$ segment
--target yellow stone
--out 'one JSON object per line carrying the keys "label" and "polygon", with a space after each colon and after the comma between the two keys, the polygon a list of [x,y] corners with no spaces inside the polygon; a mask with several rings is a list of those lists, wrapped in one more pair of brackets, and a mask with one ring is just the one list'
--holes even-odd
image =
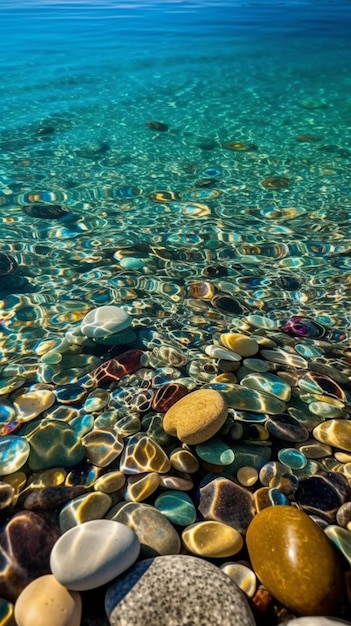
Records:
{"label": "yellow stone", "polygon": [[163,422],[163,427],[167,434],[177,437],[183,442],[192,445],[196,445],[205,442],[216,434],[223,425],[226,419],[228,411],[226,402],[220,393],[211,389],[201,389],[190,393],[179,400],[166,412]]}
{"label": "yellow stone", "polygon": [[108,494],[113,493],[119,490],[125,485],[126,479],[123,473],[118,470],[109,472],[98,478],[94,484],[94,490],[102,492]]}
{"label": "yellow stone", "polygon": [[292,506],[279,505],[265,508],[254,517],[247,530],[246,542],[252,566],[257,576],[269,592],[283,605],[297,615],[333,615],[340,605],[343,593],[343,581],[342,570],[336,550],[321,528],[304,512]]}
{"label": "yellow stone", "polygon": [[313,436],[320,442],[351,452],[351,422],[344,419],[331,419],[320,424],[313,429]]}
{"label": "yellow stone", "polygon": [[237,473],[237,478],[240,483],[244,486],[246,487],[250,487],[252,486],[257,482],[258,478],[258,473],[256,469],[254,467],[250,466],[244,466],[240,468],[239,469]]}
{"label": "yellow stone", "polygon": [[258,353],[259,348],[258,344],[255,340],[248,336],[240,333],[225,333],[220,335],[220,340],[223,346],[235,352],[243,357],[249,357],[254,355]]}
{"label": "yellow stone", "polygon": [[129,476],[123,491],[123,495],[126,501],[141,502],[149,497],[157,490],[160,485],[160,475],[157,473],[146,473],[137,475]]}
{"label": "yellow stone", "polygon": [[216,521],[203,521],[192,524],[185,529],[182,534],[182,541],[189,552],[196,555],[209,558],[220,558],[232,556],[238,553],[241,549],[243,545],[243,539],[239,532],[226,524]]}
{"label": "yellow stone", "polygon": [[26,586],[17,599],[14,612],[16,622],[17,626],[80,626],[81,621],[82,605],[80,594],[78,592],[70,591],[60,584],[53,575],[45,575],[36,579]]}
{"label": "yellow stone", "polygon": [[199,469],[200,465],[199,461],[195,455],[189,450],[181,448],[176,448],[170,455],[170,459],[172,467],[176,470],[182,472],[192,473],[196,473]]}

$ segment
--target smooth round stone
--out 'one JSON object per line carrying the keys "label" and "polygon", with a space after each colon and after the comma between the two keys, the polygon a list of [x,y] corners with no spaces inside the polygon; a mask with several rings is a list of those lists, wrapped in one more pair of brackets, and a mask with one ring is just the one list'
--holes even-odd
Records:
{"label": "smooth round stone", "polygon": [[89,394],[84,403],[83,408],[86,413],[88,413],[100,411],[108,405],[110,401],[111,395],[109,391],[105,389],[98,388],[94,390]]}
{"label": "smooth round stone", "polygon": [[12,516],[3,528],[0,534],[0,561],[2,565],[0,573],[0,596],[5,599],[14,602],[23,589],[34,579],[50,572],[49,558],[51,550],[59,535],[59,528],[52,522],[48,523],[39,515],[30,511],[22,511]]}
{"label": "smooth round stone", "polygon": [[247,388],[240,385],[230,384],[215,384],[217,385],[210,385],[223,395],[229,407],[237,410],[254,412],[258,413],[279,414],[285,412],[286,404],[282,401],[269,394],[252,389]]}
{"label": "smooth round stone", "polygon": [[291,387],[280,377],[270,373],[250,373],[240,380],[240,384],[251,389],[255,389],[260,392],[268,393],[276,397],[285,402],[289,402],[291,395]]}
{"label": "smooth round stone", "polygon": [[157,490],[160,485],[160,474],[153,472],[129,476],[123,489],[122,494],[126,501],[140,502],[148,498]]}
{"label": "smooth round stone", "polygon": [[178,534],[173,526],[163,514],[154,507],[146,503],[130,502],[123,502],[114,506],[107,514],[108,518],[122,523],[135,531],[141,546],[141,554],[147,558],[151,556],[173,554],[179,554],[181,547],[181,542]]}
{"label": "smooth round stone", "polygon": [[108,494],[111,494],[122,489],[126,481],[124,474],[121,471],[117,470],[115,471],[111,471],[98,478],[94,484],[94,490],[97,491]]}
{"label": "smooth round stone", "polygon": [[248,370],[250,370],[256,372],[267,372],[270,368],[269,364],[265,361],[258,358],[245,358],[242,363],[244,367]]}
{"label": "smooth round stone", "polygon": [[190,474],[195,473],[199,470],[200,466],[199,461],[195,455],[189,450],[181,448],[177,448],[171,452],[170,457],[171,466],[176,470],[181,472],[185,472]]}
{"label": "smooth round stone", "polygon": [[206,441],[215,435],[223,425],[227,416],[227,406],[225,401],[220,393],[211,389],[201,389],[190,393],[182,398],[177,402],[166,412],[163,422],[163,427],[167,434],[177,437],[183,442],[192,445],[200,444]]}
{"label": "smooth round stone", "polygon": [[258,353],[259,347],[256,341],[248,336],[238,333],[225,333],[220,335],[220,340],[223,346],[237,354],[241,357],[251,357]]}
{"label": "smooth round stone", "polygon": [[153,410],[159,412],[164,413],[170,409],[175,403],[183,397],[188,394],[188,389],[183,385],[177,382],[171,382],[166,384],[158,387],[152,399],[151,406]]}
{"label": "smooth round stone", "polygon": [[200,626],[213,626],[218,623],[219,615],[221,626],[255,626],[255,621],[245,596],[235,583],[217,567],[205,560],[187,555],[172,555],[160,557],[139,562],[109,587],[105,600],[105,609],[111,626],[123,626],[131,624],[135,626],[186,626],[192,624]]}
{"label": "smooth round stone", "polygon": [[261,328],[267,330],[273,330],[278,328],[278,323],[274,320],[270,318],[264,316],[256,315],[250,315],[245,318],[248,323],[256,328]]}
{"label": "smooth round stone", "polygon": [[253,467],[247,466],[243,466],[238,470],[237,475],[237,479],[239,483],[245,487],[251,487],[257,482],[258,478],[258,471]]}
{"label": "smooth round stone", "polygon": [[351,452],[351,422],[344,419],[333,419],[323,422],[314,428],[312,434],[320,442]]}
{"label": "smooth round stone", "polygon": [[170,460],[159,444],[150,437],[143,433],[137,433],[130,437],[126,438],[125,445],[121,458],[119,468],[124,474],[138,474],[148,472],[165,473],[169,471],[171,467]]}
{"label": "smooth round stone", "polygon": [[272,350],[266,349],[261,349],[261,356],[268,361],[278,364],[292,367],[297,368],[306,369],[308,366],[308,362],[302,357],[296,354],[290,353],[281,349],[276,349]]}
{"label": "smooth round stone", "polygon": [[123,441],[113,429],[104,428],[106,429],[95,429],[84,436],[81,440],[84,447],[86,460],[98,467],[107,467],[118,457],[119,457],[124,447]]}
{"label": "smooth round stone", "polygon": [[343,555],[350,565],[351,563],[351,532],[346,529],[336,525],[330,525],[325,528],[325,533]]}
{"label": "smooth round stone", "polygon": [[247,530],[246,543],[253,568],[257,576],[269,592],[284,606],[297,615],[320,615],[331,614],[339,609],[343,593],[343,578],[340,564],[336,551],[324,533],[310,518],[306,513],[291,506],[271,506],[260,511],[253,519]]}
{"label": "smooth round stone", "polygon": [[190,497],[185,493],[178,491],[165,491],[155,500],[154,504],[155,508],[165,515],[172,524],[180,526],[187,526],[195,522],[197,516],[195,507]]}
{"label": "smooth round stone", "polygon": [[230,526],[244,534],[254,515],[252,496],[249,491],[229,478],[222,476],[215,477],[210,473],[200,484],[198,509],[206,520],[215,520]]}
{"label": "smooth round stone", "polygon": [[30,446],[27,440],[23,437],[12,435],[0,437],[0,476],[3,476],[14,473],[20,469],[26,462],[30,453]]}
{"label": "smooth round stone", "polygon": [[59,524],[61,532],[64,533],[69,530],[69,529],[89,521],[103,518],[104,516],[111,506],[112,502],[111,497],[106,494],[99,492],[92,492],[87,494],[83,494],[73,499],[63,507],[59,515]]}
{"label": "smooth round stone", "polygon": [[133,270],[142,269],[145,265],[145,260],[141,258],[135,257],[125,257],[120,260],[120,265],[125,269]]}
{"label": "smooth round stone", "polygon": [[317,459],[329,456],[331,456],[333,451],[331,446],[318,442],[314,439],[310,439],[305,442],[299,443],[297,446],[301,453],[303,453],[307,459]]}
{"label": "smooth round stone", "polygon": [[125,525],[112,520],[103,519],[86,522],[69,530],[60,537],[52,549],[50,560],[51,570],[56,579],[68,589],[78,591],[93,589],[107,583],[130,567],[138,558],[140,550],[139,542],[135,533]]}
{"label": "smooth round stone", "polygon": [[241,361],[241,356],[233,351],[219,346],[213,345],[207,345],[205,348],[205,353],[209,356],[216,359],[223,360],[238,362]]}
{"label": "smooth round stone", "polygon": [[278,451],[278,458],[281,463],[285,465],[290,469],[294,470],[295,469],[302,469],[306,466],[307,462],[307,458],[301,451],[294,448],[283,448]]}
{"label": "smooth round stone", "polygon": [[257,580],[255,575],[253,571],[248,567],[242,563],[236,562],[223,563],[220,567],[221,571],[222,571],[231,578],[246,595],[251,598],[254,596],[256,589],[257,584]]}
{"label": "smooth round stone", "polygon": [[168,475],[164,474],[160,476],[160,487],[171,490],[188,491],[192,490],[194,486],[194,482],[192,481],[191,477],[185,475],[185,477]]}
{"label": "smooth round stone", "polygon": [[94,309],[85,315],[81,323],[80,330],[83,335],[88,337],[97,338],[115,334],[124,330],[131,325],[131,318],[125,310],[119,307],[111,305],[106,305]]}
{"label": "smooth round stone", "polygon": [[84,457],[84,448],[79,437],[71,427],[66,422],[45,420],[38,425],[25,437],[30,444],[31,449],[28,461],[29,465],[32,470],[40,470],[48,468],[73,466],[79,463]]}
{"label": "smooth round stone", "polygon": [[195,450],[198,457],[206,462],[211,464],[223,466],[230,465],[234,460],[235,456],[233,450],[223,441],[214,437],[209,440],[195,446]]}
{"label": "smooth round stone", "polygon": [[344,408],[339,407],[329,403],[321,401],[317,401],[315,402],[311,402],[308,406],[309,411],[316,415],[326,419],[334,419],[347,418],[347,414]]}
{"label": "smooth round stone", "polygon": [[217,521],[201,521],[193,524],[187,527],[182,533],[182,540],[187,550],[196,555],[209,558],[220,558],[232,556],[238,553],[243,546],[243,541],[242,537],[238,531],[230,526]]}
{"label": "smooth round stone", "polygon": [[284,414],[282,415],[275,415],[266,421],[265,426],[271,435],[281,440],[294,443],[308,440],[309,436],[309,432],[306,427],[300,424],[298,420],[289,415]]}
{"label": "smooth round stone", "polygon": [[17,414],[17,421],[22,422],[27,422],[32,420],[51,407],[56,402],[56,396],[52,391],[44,389],[37,389],[39,390],[28,391],[17,396],[13,403]]}
{"label": "smooth round stone", "polygon": [[54,576],[49,574],[38,578],[31,582],[21,593],[16,601],[14,614],[17,626],[49,626],[80,626],[82,610],[82,603],[80,594],[75,591],[70,592],[56,580]]}
{"label": "smooth round stone", "polygon": [[22,387],[25,384],[26,380],[24,377],[15,377],[17,376],[10,378],[5,378],[1,380],[0,381],[0,396],[8,394],[17,389]]}

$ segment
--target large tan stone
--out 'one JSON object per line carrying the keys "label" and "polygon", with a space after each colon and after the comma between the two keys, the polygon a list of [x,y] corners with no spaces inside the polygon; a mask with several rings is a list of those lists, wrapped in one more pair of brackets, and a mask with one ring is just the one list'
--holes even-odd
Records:
{"label": "large tan stone", "polygon": [[14,614],[17,626],[80,626],[82,609],[81,597],[78,592],[70,591],[60,584],[53,575],[45,575],[34,580],[23,590],[16,601]]}
{"label": "large tan stone", "polygon": [[177,437],[183,442],[192,445],[200,444],[214,436],[218,432],[225,422],[228,413],[226,402],[220,393],[211,389],[200,389],[189,394],[178,401],[166,412],[163,422],[163,428],[169,435]]}

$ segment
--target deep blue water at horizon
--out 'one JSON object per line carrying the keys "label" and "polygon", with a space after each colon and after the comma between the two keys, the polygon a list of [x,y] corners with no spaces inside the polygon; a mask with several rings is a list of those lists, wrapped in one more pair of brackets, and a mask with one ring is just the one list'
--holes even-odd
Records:
{"label": "deep blue water at horizon", "polygon": [[[351,119],[351,0],[214,1],[162,2],[41,2],[30,0],[14,3],[1,1],[2,36],[0,40],[0,106],[0,191],[2,252],[12,254],[24,273],[22,289],[5,280],[1,293],[5,314],[15,305],[33,305],[38,325],[53,327],[51,308],[65,309],[62,302],[101,304],[113,301],[123,302],[137,315],[153,316],[153,307],[168,309],[170,314],[187,314],[189,283],[202,277],[207,262],[223,266],[229,279],[218,288],[234,297],[245,287],[245,299],[251,311],[260,310],[269,315],[304,312],[346,329],[351,323],[346,305],[349,295],[350,201]],[[30,206],[37,203],[64,205],[71,213],[66,221],[38,217]],[[142,257],[146,265],[140,272],[116,278],[123,255]],[[167,263],[153,257],[153,247],[167,249]],[[299,289],[281,288],[292,275],[298,278]],[[166,133],[146,126],[150,120],[168,125]],[[150,273],[156,283],[145,280]],[[38,242],[47,248],[44,256]],[[255,275],[250,285],[246,275]]]}

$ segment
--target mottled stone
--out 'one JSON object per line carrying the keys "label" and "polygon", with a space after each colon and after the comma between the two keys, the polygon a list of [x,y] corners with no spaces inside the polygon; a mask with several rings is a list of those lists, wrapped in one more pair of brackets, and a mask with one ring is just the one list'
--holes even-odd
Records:
{"label": "mottled stone", "polygon": [[156,508],[146,503],[123,502],[114,506],[108,513],[106,517],[112,520],[119,521],[135,531],[141,545],[141,556],[146,557],[171,554],[176,554],[180,552],[181,544],[178,534],[173,526],[163,514],[159,512]]}
{"label": "mottled stone", "polygon": [[166,432],[171,435],[177,437],[183,442],[192,445],[200,444],[214,436],[223,425],[227,416],[227,405],[220,393],[211,389],[200,389],[189,394],[174,404],[167,412],[164,417],[163,426]]}
{"label": "mottled stone", "polygon": [[85,492],[85,488],[81,486],[72,487],[68,487],[64,485],[58,485],[56,486],[49,486],[36,489],[27,496],[24,502],[24,508],[28,510],[49,510],[58,508],[67,502],[81,495]]}
{"label": "mottled stone", "polygon": [[217,521],[201,521],[188,526],[182,533],[182,541],[188,551],[195,555],[210,558],[223,558],[235,555],[240,551],[243,545],[243,540],[241,535],[235,528]]}
{"label": "mottled stone", "polygon": [[313,430],[313,436],[320,442],[351,452],[351,421],[340,419],[331,419],[316,426]]}
{"label": "mottled stone", "polygon": [[0,534],[0,561],[2,565],[0,576],[0,596],[14,603],[20,593],[31,581],[40,576],[50,573],[50,566],[49,562],[51,549],[59,535],[59,530],[53,521],[49,524],[40,516],[30,511],[24,511],[15,514],[6,524]]}
{"label": "mottled stone", "polygon": [[214,477],[210,475],[200,484],[198,509],[206,520],[215,520],[231,526],[241,533],[245,533],[247,528],[253,517],[254,513],[253,503],[251,493],[246,489],[232,480],[222,476]]}
{"label": "mottled stone", "polygon": [[63,534],[55,544],[51,552],[50,563],[52,572],[57,580],[70,590],[79,591],[93,589],[110,581],[131,566],[138,557],[140,549],[139,542],[135,533],[125,525],[111,520],[101,519],[86,522],[72,528]]}
{"label": "mottled stone", "polygon": [[120,470],[125,474],[138,474],[148,472],[166,473],[170,470],[171,466],[169,458],[158,443],[143,433],[138,433],[130,437],[126,438],[124,451],[121,456],[120,465]]}
{"label": "mottled stone", "polygon": [[230,578],[223,573],[214,565],[202,559],[186,555],[173,555],[150,559],[137,563],[108,589],[105,602],[105,608],[111,626],[122,626],[129,624],[137,626],[186,626],[193,624],[204,626],[212,626],[218,623],[218,616],[221,616],[221,626],[255,626],[255,621],[244,594]]}
{"label": "mottled stone", "polygon": [[18,626],[49,626],[80,626],[82,610],[82,603],[80,594],[74,591],[70,592],[56,580],[54,576],[49,574],[38,578],[31,582],[20,594],[16,602],[14,615]]}
{"label": "mottled stone", "polygon": [[302,511],[290,506],[271,506],[259,512],[252,521],[247,531],[246,542],[251,562],[256,574],[268,591],[283,605],[298,615],[316,615],[331,614],[338,609],[343,593],[343,581],[340,563],[334,548],[321,529]]}
{"label": "mottled stone", "polygon": [[61,532],[64,533],[68,530],[80,524],[93,520],[102,519],[111,506],[112,502],[111,497],[101,492],[93,492],[89,493],[83,494],[73,499],[63,507],[59,515],[59,524]]}

